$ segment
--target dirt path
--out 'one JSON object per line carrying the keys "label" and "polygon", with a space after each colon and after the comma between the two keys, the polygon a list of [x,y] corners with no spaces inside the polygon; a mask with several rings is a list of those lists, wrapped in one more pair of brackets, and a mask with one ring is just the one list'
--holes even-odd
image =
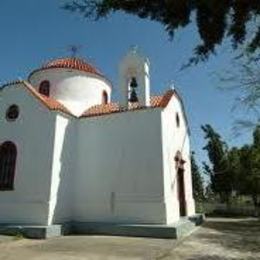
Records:
{"label": "dirt path", "polygon": [[226,219],[221,218],[217,219],[210,219],[200,228],[191,235],[182,241],[160,239],[115,237],[95,236],[70,236],[44,240],[11,239],[9,238],[0,237],[0,260],[47,260],[57,259],[61,260],[110,259],[149,259],[202,260],[225,260],[229,259],[236,260],[247,260],[260,259],[260,222],[253,219]]}
{"label": "dirt path", "polygon": [[213,218],[207,220],[203,227],[195,232],[189,237],[184,240],[180,245],[171,251],[170,255],[163,259],[173,259],[177,260],[182,259],[193,260],[225,260],[229,259],[234,260],[247,260],[260,259],[260,222],[255,219],[247,219]]}

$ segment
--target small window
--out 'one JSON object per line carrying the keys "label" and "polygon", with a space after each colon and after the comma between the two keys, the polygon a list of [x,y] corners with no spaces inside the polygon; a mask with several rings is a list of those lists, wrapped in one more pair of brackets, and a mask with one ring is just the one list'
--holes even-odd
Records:
{"label": "small window", "polygon": [[180,127],[180,120],[179,115],[180,114],[176,113],[176,123],[177,127]]}
{"label": "small window", "polygon": [[102,96],[102,104],[107,104],[108,102],[108,95],[106,91],[103,91]]}
{"label": "small window", "polygon": [[12,105],[7,109],[6,114],[6,119],[9,121],[14,121],[18,118],[19,114],[19,109],[17,105]]}
{"label": "small window", "polygon": [[16,147],[14,143],[8,141],[8,142],[3,143],[0,147],[0,190],[2,191],[13,190],[14,188],[14,180],[16,163],[17,151]]}
{"label": "small window", "polygon": [[47,96],[48,98],[50,94],[50,82],[46,80],[44,81],[43,81],[40,83],[39,92],[40,93],[43,95]]}

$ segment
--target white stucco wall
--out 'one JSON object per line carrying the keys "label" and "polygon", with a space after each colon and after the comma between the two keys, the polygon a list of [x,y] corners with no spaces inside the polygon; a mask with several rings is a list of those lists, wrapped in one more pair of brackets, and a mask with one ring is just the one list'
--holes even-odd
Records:
{"label": "white stucco wall", "polygon": [[[18,152],[14,191],[0,191],[0,223],[19,223],[49,225],[55,223],[63,223],[70,220],[86,222],[157,223],[171,223],[179,220],[179,206],[178,202],[175,163],[174,158],[177,151],[181,151],[185,163],[185,196],[188,216],[194,214],[194,202],[192,197],[189,138],[180,101],[174,96],[165,109],[156,108],[124,112],[89,118],[78,119],[62,114],[50,111],[25,88],[18,84],[15,86],[7,87],[0,92],[0,144],[6,141],[13,141],[17,146]],[[10,122],[5,120],[6,109],[13,104],[19,105],[20,115],[16,121]],[[180,118],[180,127],[176,127],[176,111]]]}
{"label": "white stucco wall", "polygon": [[[11,141],[15,143],[17,147],[17,157],[14,186],[14,191],[0,191],[0,223],[9,223],[48,224],[49,194],[50,180],[52,165],[52,157],[55,120],[56,114],[51,112],[47,109],[20,84],[15,86],[7,87],[0,91],[0,144],[6,141]],[[19,118],[13,122],[6,121],[5,116],[7,108],[13,104],[18,105],[20,110]]]}
{"label": "white stucco wall", "polygon": [[77,177],[77,165],[78,161],[77,154],[77,120],[63,115],[57,114],[55,128],[55,135],[53,153],[52,173],[52,177],[50,195],[50,208],[49,213],[48,224],[57,223],[63,223],[71,220],[72,218],[73,189],[77,189],[74,184],[74,181]]}
{"label": "white stucco wall", "polygon": [[42,81],[47,80],[50,82],[50,96],[59,101],[69,109],[74,115],[78,116],[93,105],[102,104],[102,95],[103,91],[106,91],[108,95],[108,100],[110,103],[111,97],[111,84],[105,79],[97,75],[92,74],[76,70],[62,69],[49,69],[36,72],[29,78],[30,83],[38,90],[39,86]]}
{"label": "white stucco wall", "polygon": [[77,221],[90,221],[142,223],[166,223],[165,206],[163,196],[163,183],[161,137],[161,126],[160,109],[148,109],[136,111],[114,114],[93,118],[81,119],[78,128],[78,155],[79,163],[78,176],[75,185],[75,199],[73,203],[73,219]]}
{"label": "white stucco wall", "polygon": [[[167,223],[169,224],[179,220],[180,213],[179,210],[179,204],[177,190],[177,174],[175,166],[175,158],[177,151],[181,152],[183,158],[186,162],[184,166],[185,169],[184,174],[185,198],[187,215],[192,215],[195,213],[193,196],[192,195],[192,179],[191,175],[190,154],[190,150],[189,135],[182,108],[180,101],[174,96],[173,96],[167,107],[163,110],[162,115],[162,124],[163,146],[163,158],[164,180],[164,192],[165,200],[167,207]],[[177,127],[176,120],[176,113],[178,113],[180,120],[180,125],[181,126]]]}

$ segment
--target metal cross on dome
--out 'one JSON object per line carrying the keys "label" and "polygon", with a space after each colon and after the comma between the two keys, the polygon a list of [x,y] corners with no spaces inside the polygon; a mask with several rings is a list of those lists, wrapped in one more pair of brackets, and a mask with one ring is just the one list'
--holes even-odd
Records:
{"label": "metal cross on dome", "polygon": [[130,50],[134,53],[138,53],[139,51],[139,46],[137,45],[132,45],[130,48]]}
{"label": "metal cross on dome", "polygon": [[77,57],[80,52],[82,48],[82,45],[77,45],[71,44],[73,45],[69,45],[67,48],[68,53],[69,52],[71,57],[73,58]]}

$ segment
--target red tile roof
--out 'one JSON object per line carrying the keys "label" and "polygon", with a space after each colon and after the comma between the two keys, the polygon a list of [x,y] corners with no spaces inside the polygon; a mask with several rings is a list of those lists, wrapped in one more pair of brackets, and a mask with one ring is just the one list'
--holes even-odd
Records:
{"label": "red tile roof", "polygon": [[9,86],[20,84],[27,90],[43,104],[50,110],[62,112],[69,115],[73,116],[73,114],[62,104],[56,100],[50,97],[45,96],[39,93],[29,82],[22,80],[16,80],[18,81],[13,81],[3,85],[0,89],[1,90]]}
{"label": "red tile roof", "polygon": [[[119,104],[117,103],[108,103],[110,104],[106,104],[96,105],[90,108],[83,113],[81,117],[89,117],[105,115],[109,114],[122,112],[129,111],[129,110],[124,109],[120,108]],[[155,96],[151,97],[151,105],[149,108],[163,108],[167,106],[172,96],[174,95],[175,91],[173,90],[169,90],[162,96]],[[132,105],[131,110],[135,110],[146,109],[148,108],[147,107],[143,107],[141,106],[137,103],[136,103]]]}
{"label": "red tile roof", "polygon": [[[3,86],[3,87],[20,83],[35,97],[40,101],[49,109],[55,111],[61,112],[69,115],[74,116],[65,106],[56,100],[50,97],[45,96],[39,93],[31,84],[26,81],[17,81],[15,82],[9,83]],[[125,109],[120,107],[118,103],[110,103],[106,104],[102,104],[93,106],[88,109],[80,116],[81,118],[90,117],[94,117],[104,115],[129,111],[129,109]],[[174,90],[168,90],[164,95],[160,96],[151,96],[151,103],[150,107],[143,107],[139,105],[141,104],[136,103],[132,104],[130,111],[153,108],[164,108],[167,106],[173,95],[175,95],[181,100],[176,91]]]}
{"label": "red tile roof", "polygon": [[46,64],[42,67],[43,69],[58,68],[63,68],[74,69],[87,72],[89,73],[96,74],[102,76],[101,72],[100,72],[94,67],[82,59],[76,58],[70,57],[72,58],[62,58],[51,61]]}
{"label": "red tile roof", "polygon": [[72,57],[68,57],[66,58],[62,58],[56,59],[46,63],[42,67],[31,72],[28,78],[30,79],[31,76],[36,72],[43,70],[61,68],[78,70],[81,71],[100,76],[104,78],[108,81],[105,77],[100,71],[90,64],[83,59]]}
{"label": "red tile roof", "polygon": [[30,93],[40,101],[49,109],[55,111],[63,112],[64,113],[69,115],[73,115],[71,113],[66,107],[56,100],[52,98],[45,96],[41,94],[35,89],[27,82],[26,81],[22,81],[23,84]]}

